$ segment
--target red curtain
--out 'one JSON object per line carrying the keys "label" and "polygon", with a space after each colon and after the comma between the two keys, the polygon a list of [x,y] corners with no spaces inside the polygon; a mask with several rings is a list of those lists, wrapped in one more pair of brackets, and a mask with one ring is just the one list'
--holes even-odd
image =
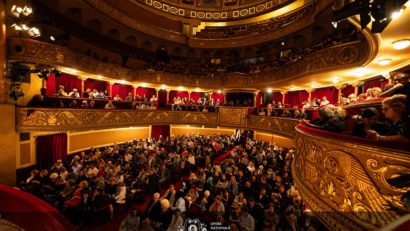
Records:
{"label": "red curtain", "polygon": [[107,82],[103,81],[94,80],[94,87],[92,87],[98,90],[98,91],[102,91],[106,90],[107,86],[109,87],[109,84]]}
{"label": "red curtain", "polygon": [[115,97],[118,93],[119,95],[119,84],[115,84],[113,85],[112,86],[112,92],[111,93],[112,97]]}
{"label": "red curtain", "polygon": [[156,89],[152,88],[150,88],[138,87],[136,90],[136,94],[140,95],[141,97],[145,97],[144,96],[149,99],[153,96],[151,95],[156,95]]}
{"label": "red curtain", "polygon": [[366,92],[367,90],[367,89],[375,87],[379,87],[381,86],[381,82],[380,79],[375,79],[367,81],[363,84],[363,92]]}
{"label": "red curtain", "polygon": [[347,85],[346,87],[341,90],[342,96],[343,97],[347,98],[349,95],[354,93],[355,89],[355,87],[351,85]]}
{"label": "red curtain", "polygon": [[381,87],[383,90],[386,86],[387,85],[389,84],[389,80],[387,79],[382,82],[381,83]]}
{"label": "red curtain", "polygon": [[213,99],[215,100],[213,101],[217,102],[218,98],[219,99],[221,106],[224,102],[224,97],[223,93],[213,93],[211,97]]}
{"label": "red curtain", "polygon": [[52,96],[57,92],[56,79],[55,74],[51,73],[53,74],[50,74],[47,81],[46,82],[46,86],[47,90],[46,92],[46,96]]}
{"label": "red curtain", "polygon": [[118,93],[122,99],[125,100],[125,99],[130,91],[133,95],[133,87],[129,85],[119,85],[118,87],[118,91],[117,95]]}
{"label": "red curtain", "polygon": [[188,98],[189,94],[187,91],[181,91],[171,90],[169,94],[169,103],[173,103],[174,96],[175,97],[180,97],[181,99],[185,97]]}
{"label": "red curtain", "polygon": [[[111,95],[112,97],[112,92],[110,90],[111,86],[108,82],[106,85],[106,89],[110,96]],[[114,96],[115,96],[115,95],[114,94]]]}
{"label": "red curtain", "polygon": [[204,94],[200,92],[191,92],[190,99],[192,99],[196,101],[198,101],[199,98],[203,98],[204,96]]}
{"label": "red curtain", "polygon": [[263,99],[263,93],[262,92],[258,92],[257,96],[256,97],[256,103],[255,107],[258,107],[262,105],[264,103],[260,101],[262,100],[260,99]]}
{"label": "red curtain", "polygon": [[65,132],[60,134],[41,136],[37,137],[36,142],[36,148],[37,164],[40,169],[47,168],[47,169],[51,168],[54,163],[59,159],[64,162],[67,157],[67,136]]}
{"label": "red curtain", "polygon": [[272,94],[272,98],[270,102],[275,101],[276,103],[281,102],[282,104],[282,94],[279,92],[273,92]]}
{"label": "red curtain", "polygon": [[70,75],[63,73],[60,77],[56,77],[55,79],[55,83],[56,91],[58,90],[59,85],[63,85],[65,88],[65,90],[67,93],[73,90],[73,88],[77,88],[80,94],[82,95],[81,83],[82,81],[78,78],[75,76]]}
{"label": "red curtain", "polygon": [[295,106],[300,107],[303,101],[306,101],[308,99],[309,93],[304,90],[299,90],[301,91],[297,91],[289,92],[288,94],[290,107],[294,107]]}
{"label": "red curtain", "polygon": [[88,89],[88,88],[92,90],[95,88],[95,81],[92,79],[88,79],[84,81],[84,90]]}
{"label": "red curtain", "polygon": [[314,98],[318,98],[322,99],[325,95],[326,96],[329,102],[332,103],[337,103],[338,94],[338,90],[336,88],[332,87],[325,87],[327,88],[323,88],[315,89],[314,93],[313,91],[312,94],[312,101]]}
{"label": "red curtain", "polygon": [[162,135],[163,138],[171,136],[170,135],[170,126],[168,125],[152,125],[151,128],[151,138],[158,140],[160,135]]}

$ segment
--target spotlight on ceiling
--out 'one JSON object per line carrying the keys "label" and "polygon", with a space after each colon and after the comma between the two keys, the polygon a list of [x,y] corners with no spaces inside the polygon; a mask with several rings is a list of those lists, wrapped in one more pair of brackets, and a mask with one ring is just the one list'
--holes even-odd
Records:
{"label": "spotlight on ceiling", "polygon": [[399,50],[405,49],[406,48],[410,46],[410,39],[401,39],[403,40],[398,40],[393,42],[392,44],[394,49]]}
{"label": "spotlight on ceiling", "polygon": [[268,88],[267,91],[268,93],[272,93],[272,88]]}
{"label": "spotlight on ceiling", "polygon": [[217,93],[220,94],[222,93],[222,90],[218,90]]}
{"label": "spotlight on ceiling", "polygon": [[[346,4],[341,8],[333,11],[333,22],[337,22],[348,18],[355,15],[360,15],[360,24],[362,29],[366,28],[371,21],[371,33],[381,33],[385,29],[392,19],[394,17],[389,17],[395,12],[400,12],[403,8],[404,4],[409,0],[356,0]],[[393,15],[397,16],[397,13]]]}

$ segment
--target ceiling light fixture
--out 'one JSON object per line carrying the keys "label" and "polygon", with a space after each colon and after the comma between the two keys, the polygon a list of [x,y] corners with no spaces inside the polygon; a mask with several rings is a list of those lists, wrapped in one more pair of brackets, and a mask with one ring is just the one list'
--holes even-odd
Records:
{"label": "ceiling light fixture", "polygon": [[317,86],[317,84],[316,83],[312,83],[309,85],[313,88]]}
{"label": "ceiling light fixture", "polygon": [[195,92],[200,92],[200,89],[199,88],[195,88]]}
{"label": "ceiling light fixture", "polygon": [[103,77],[100,75],[98,75],[98,79],[102,79]]}
{"label": "ceiling light fixture", "polygon": [[392,59],[387,59],[389,58],[385,59],[380,59],[377,61],[379,65],[383,66],[387,65],[391,63]]}
{"label": "ceiling light fixture", "polygon": [[268,88],[267,91],[268,93],[272,93],[272,88]]}
{"label": "ceiling light fixture", "polygon": [[222,90],[218,90],[217,93],[220,94],[222,93]]}
{"label": "ceiling light fixture", "polygon": [[406,48],[410,46],[410,39],[401,39],[403,40],[398,40],[393,42],[392,44],[394,49],[399,50],[405,49]]}
{"label": "ceiling light fixture", "polygon": [[391,17],[393,20],[396,19],[401,16],[403,12],[403,8],[397,11],[394,11],[391,15]]}
{"label": "ceiling light fixture", "polygon": [[289,88],[291,91],[295,90],[297,88],[293,86]]}
{"label": "ceiling light fixture", "polygon": [[335,76],[332,80],[332,83],[336,84],[340,82],[340,78],[336,77]]}
{"label": "ceiling light fixture", "polygon": [[184,87],[183,86],[179,86],[178,89],[178,91],[183,91],[184,89]]}
{"label": "ceiling light fixture", "polygon": [[166,90],[166,85],[162,84],[161,87],[162,90]]}

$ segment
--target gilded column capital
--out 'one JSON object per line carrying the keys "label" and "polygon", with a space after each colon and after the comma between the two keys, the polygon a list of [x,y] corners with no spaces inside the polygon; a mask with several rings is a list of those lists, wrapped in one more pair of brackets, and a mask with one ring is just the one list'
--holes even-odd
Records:
{"label": "gilded column capital", "polygon": [[305,89],[306,92],[311,93],[315,91],[317,89],[313,88],[308,88],[310,89]]}
{"label": "gilded column capital", "polygon": [[287,94],[289,92],[286,90],[282,90],[279,92],[283,95]]}
{"label": "gilded column capital", "polygon": [[346,87],[346,84],[336,84],[334,87],[339,90],[340,90]]}
{"label": "gilded column capital", "polygon": [[355,82],[351,83],[352,86],[357,87],[358,87],[364,84],[364,82],[360,81]]}

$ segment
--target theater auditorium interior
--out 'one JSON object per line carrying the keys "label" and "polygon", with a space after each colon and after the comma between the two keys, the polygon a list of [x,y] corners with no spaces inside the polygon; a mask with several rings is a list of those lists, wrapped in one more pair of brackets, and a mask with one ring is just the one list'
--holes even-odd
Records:
{"label": "theater auditorium interior", "polygon": [[403,0],[24,0],[0,0],[0,230],[147,230],[151,231],[210,230],[268,231],[363,230],[410,230],[410,1]]}

